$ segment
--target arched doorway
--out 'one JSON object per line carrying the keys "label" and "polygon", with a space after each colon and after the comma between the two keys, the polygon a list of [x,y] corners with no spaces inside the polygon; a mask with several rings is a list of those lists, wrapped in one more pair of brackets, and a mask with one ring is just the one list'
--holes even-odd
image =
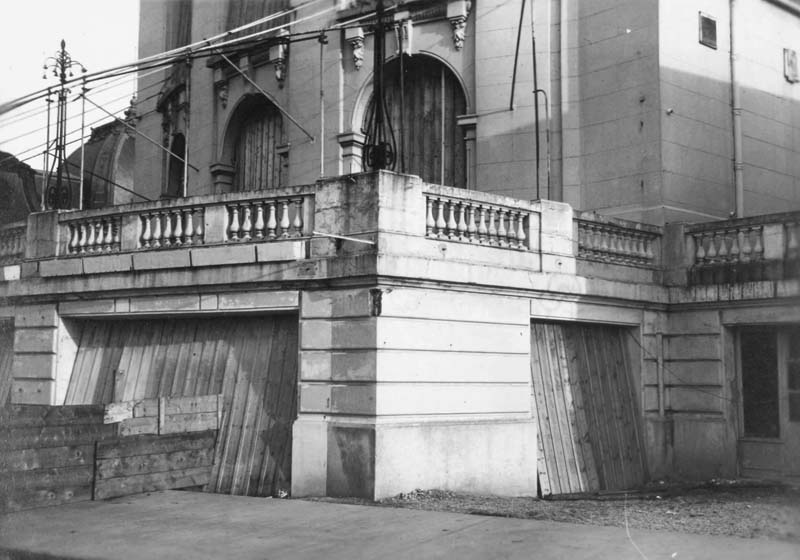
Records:
{"label": "arched doorway", "polygon": [[234,192],[277,188],[283,185],[284,177],[284,129],[282,116],[275,106],[262,97],[253,95],[245,97],[239,104],[229,122],[226,130],[221,163],[230,169],[231,176],[229,189]]}
{"label": "arched doorway", "polygon": [[[467,187],[467,168],[466,145],[457,117],[466,113],[466,97],[460,82],[452,71],[433,57],[418,54],[413,56],[404,55],[403,61],[398,57],[387,62],[384,70],[386,107],[397,147],[396,171],[418,175],[427,182],[459,187]],[[362,125],[365,134],[368,128],[373,100],[371,100]]]}

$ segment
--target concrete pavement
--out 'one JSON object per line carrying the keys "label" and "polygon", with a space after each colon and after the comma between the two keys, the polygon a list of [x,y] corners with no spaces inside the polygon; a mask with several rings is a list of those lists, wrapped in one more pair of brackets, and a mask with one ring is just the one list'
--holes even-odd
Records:
{"label": "concrete pavement", "polygon": [[302,501],[249,498],[189,492],[170,491],[97,502],[85,502],[62,507],[44,508],[0,516],[0,559],[89,558],[112,558],[116,560],[162,559],[315,559],[404,558],[511,559],[548,558],[590,559],[743,559],[766,558],[772,560],[800,558],[800,545],[777,541],[705,536],[663,532],[632,530],[630,540],[624,528],[600,527],[574,524]]}

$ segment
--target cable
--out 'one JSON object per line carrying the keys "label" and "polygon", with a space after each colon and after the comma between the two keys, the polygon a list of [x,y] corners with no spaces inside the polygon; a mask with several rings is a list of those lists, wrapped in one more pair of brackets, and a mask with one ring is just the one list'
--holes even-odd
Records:
{"label": "cable", "polygon": [[[7,126],[37,115],[46,113],[48,108],[36,108],[20,113],[7,116],[5,115],[0,115],[0,127]],[[126,85],[122,80],[125,76],[120,76],[111,80],[111,83],[102,85],[94,88],[94,93],[103,92],[116,87]],[[137,91],[120,97],[108,102],[111,103],[120,99],[136,93],[141,92],[162,84],[167,81],[167,77],[163,79],[148,85],[137,89]],[[138,77],[141,79],[160,71],[159,67]],[[8,121],[3,121],[4,118],[8,118]],[[121,82],[117,84],[112,82]]]}
{"label": "cable", "polygon": [[[154,200],[119,184],[107,178],[93,172],[87,169],[84,169],[84,173],[101,180],[105,181],[110,184],[134,195],[138,196],[146,201],[151,202]],[[66,159],[66,163],[74,167],[80,168],[80,166]]]}

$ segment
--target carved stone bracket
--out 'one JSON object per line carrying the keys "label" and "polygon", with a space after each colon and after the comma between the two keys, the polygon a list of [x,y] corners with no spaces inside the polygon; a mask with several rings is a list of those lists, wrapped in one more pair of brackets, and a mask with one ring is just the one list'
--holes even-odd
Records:
{"label": "carved stone bracket", "polygon": [[466,24],[471,8],[471,2],[466,0],[450,0],[447,5],[447,17],[451,24],[453,31],[453,39],[456,50],[461,50],[464,45]]}
{"label": "carved stone bracket", "polygon": [[352,48],[354,65],[356,70],[360,70],[363,64],[364,54],[364,35],[363,30],[360,26],[356,28],[349,28],[345,30],[345,38]]}

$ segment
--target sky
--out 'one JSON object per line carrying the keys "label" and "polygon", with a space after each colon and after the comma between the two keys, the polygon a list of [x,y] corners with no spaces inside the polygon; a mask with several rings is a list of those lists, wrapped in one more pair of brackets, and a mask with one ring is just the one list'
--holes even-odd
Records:
{"label": "sky", "polygon": [[[0,34],[0,104],[59,83],[50,71],[46,80],[42,79],[44,61],[58,52],[62,38],[66,41],[66,50],[91,73],[137,60],[139,0],[6,0],[4,4],[3,30]],[[35,168],[42,168],[42,154],[46,140],[46,102],[42,99],[0,116],[0,150],[11,153]],[[135,90],[135,79],[131,77],[111,84],[95,83],[87,97],[113,113],[121,115]],[[69,139],[78,139],[81,122],[81,102],[77,101],[68,104],[68,131],[75,131]],[[89,123],[103,119],[94,126],[110,121],[101,111],[86,103],[86,140],[89,134]],[[68,154],[80,145],[75,143],[67,147]],[[74,90],[68,99],[73,99],[78,92]],[[81,75],[79,66],[74,75]],[[54,102],[52,117],[56,118]]]}

